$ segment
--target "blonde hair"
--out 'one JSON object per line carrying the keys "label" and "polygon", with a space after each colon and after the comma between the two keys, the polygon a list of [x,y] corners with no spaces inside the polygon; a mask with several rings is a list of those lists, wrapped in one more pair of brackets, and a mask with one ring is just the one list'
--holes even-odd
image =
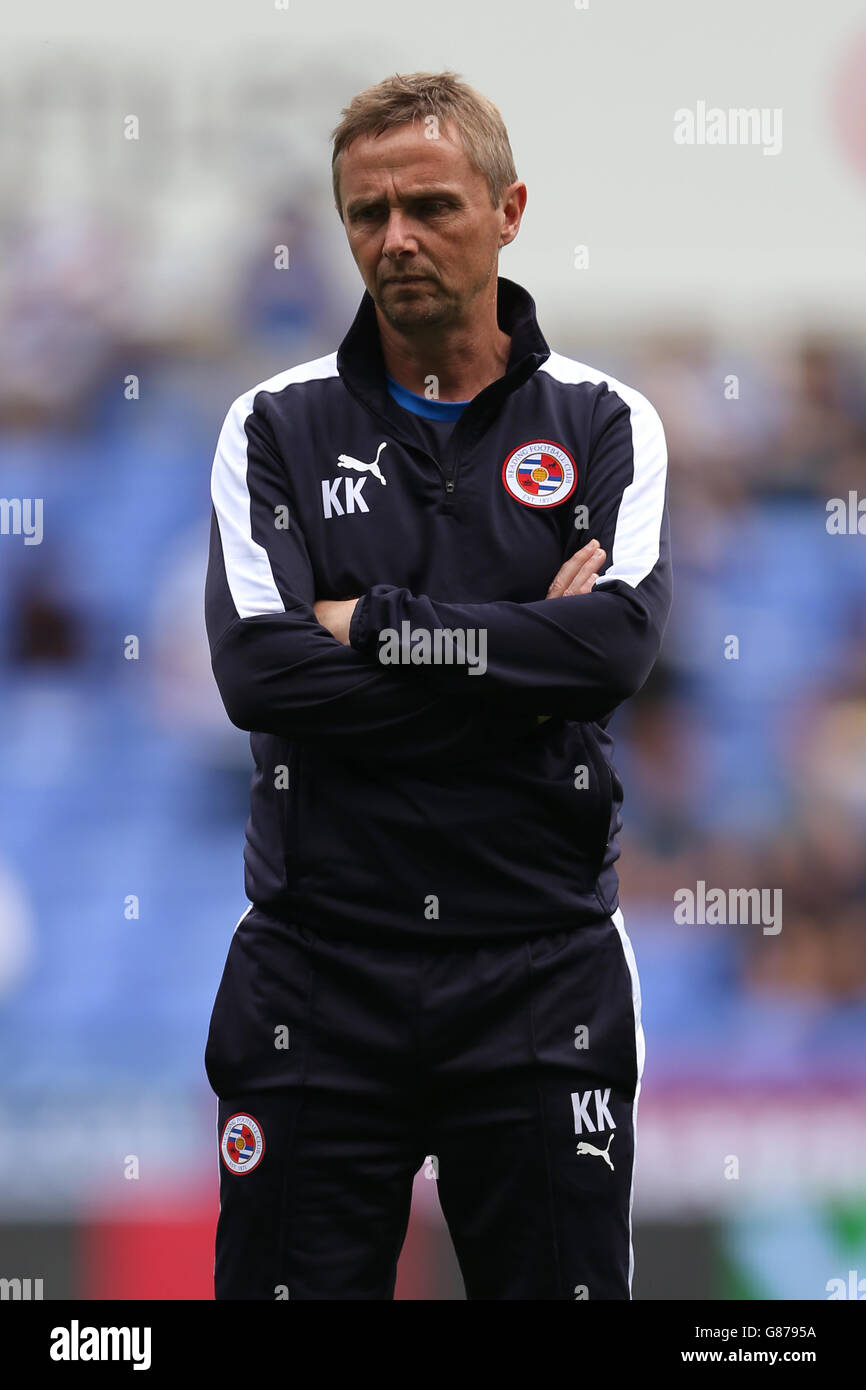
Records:
{"label": "blonde hair", "polygon": [[490,100],[462,81],[457,73],[445,71],[438,73],[418,72],[406,75],[396,74],[358,93],[342,111],[342,120],[333,131],[332,178],[335,205],[342,218],[339,184],[340,156],[354,140],[363,135],[377,136],[394,127],[413,122],[416,118],[434,116],[441,122],[453,122],[459,131],[465,151],[471,163],[487,179],[492,205],[497,208],[506,188],[518,178],[505,125],[498,109]]}

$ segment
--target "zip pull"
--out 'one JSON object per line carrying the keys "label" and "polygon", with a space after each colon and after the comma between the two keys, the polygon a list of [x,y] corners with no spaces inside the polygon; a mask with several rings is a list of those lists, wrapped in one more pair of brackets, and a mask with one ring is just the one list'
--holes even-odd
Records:
{"label": "zip pull", "polygon": [[447,493],[453,493],[455,485],[453,479],[447,479],[445,482],[445,489]]}

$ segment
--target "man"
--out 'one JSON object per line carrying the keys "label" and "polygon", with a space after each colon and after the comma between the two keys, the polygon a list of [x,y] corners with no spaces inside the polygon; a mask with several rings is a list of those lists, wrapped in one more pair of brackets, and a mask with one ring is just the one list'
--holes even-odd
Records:
{"label": "man", "polygon": [[517,235],[526,199],[497,108],[451,73],[395,76],[356,96],[334,133],[333,193],[366,293],[338,352],[283,372],[240,396],[230,409],[216,449],[206,615],[215,676],[231,721],[250,732],[255,765],[245,858],[248,908],[235,931],[211,1021],[205,1065],[219,1104],[221,1201],[214,1280],[218,1299],[391,1299],[415,1174],[428,1155],[470,1299],[629,1299],[634,1122],[644,1057],[638,976],[618,905],[615,867],[621,795],[606,727],[613,709],[641,686],[656,659],[670,604],[665,445],[660,419],[642,395],[548,348],[527,291],[497,274],[498,251]]}

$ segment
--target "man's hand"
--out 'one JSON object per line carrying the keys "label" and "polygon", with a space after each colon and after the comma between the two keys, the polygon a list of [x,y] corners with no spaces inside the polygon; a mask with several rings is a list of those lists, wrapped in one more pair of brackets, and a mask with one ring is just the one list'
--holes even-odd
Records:
{"label": "man's hand", "polygon": [[549,587],[546,598],[572,596],[589,593],[595,584],[598,571],[604,563],[607,554],[599,545],[598,541],[593,539],[566,561],[560,568]]}
{"label": "man's hand", "polygon": [[358,601],[358,597],[353,599],[336,601],[328,600],[318,600],[313,605],[313,611],[319,623],[331,632],[334,637],[342,644],[349,645],[349,627],[355,606]]}

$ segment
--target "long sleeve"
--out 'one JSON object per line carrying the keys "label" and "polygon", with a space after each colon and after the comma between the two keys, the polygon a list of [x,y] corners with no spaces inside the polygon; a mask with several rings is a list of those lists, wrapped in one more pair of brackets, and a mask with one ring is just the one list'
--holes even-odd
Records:
{"label": "long sleeve", "polygon": [[[517,712],[533,710],[585,721],[602,719],[643,685],[657,656],[671,605],[671,580],[666,492],[667,454],[662,423],[648,400],[630,389],[621,394],[603,393],[598,411],[598,425],[590,453],[584,499],[588,514],[586,529],[575,535],[572,551],[595,535],[607,552],[606,567],[590,594],[528,602],[451,603],[384,584],[374,585],[356,605],[350,629],[350,644],[366,656],[391,659],[400,646],[435,652],[438,639],[440,659],[416,664],[402,655],[398,664],[383,666],[437,693],[486,701],[489,707]],[[463,633],[462,649],[444,634]],[[465,658],[447,662],[448,649]]]}
{"label": "long sleeve", "polygon": [[288,469],[276,446],[269,422],[250,392],[236,400],[227,415],[218,440],[211,476],[212,516],[210,549],[205,591],[205,616],[214,675],[229,718],[240,728],[298,740],[322,739],[344,752],[389,761],[436,757],[476,758],[505,738],[529,732],[535,720],[518,721],[493,711],[483,717],[474,702],[471,707],[408,684],[376,662],[336,640],[316,619],[313,569],[292,497]]}

